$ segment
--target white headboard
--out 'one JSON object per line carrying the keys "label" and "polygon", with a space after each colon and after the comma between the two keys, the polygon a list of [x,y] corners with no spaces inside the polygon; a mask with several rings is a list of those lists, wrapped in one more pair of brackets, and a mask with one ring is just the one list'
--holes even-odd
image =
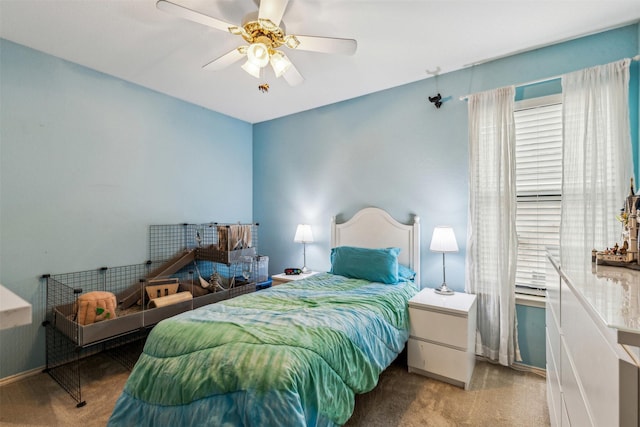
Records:
{"label": "white headboard", "polygon": [[401,249],[399,256],[399,262],[407,266],[416,272],[415,283],[420,287],[420,226],[419,217],[414,215],[412,224],[403,224],[397,221],[384,210],[372,207],[360,210],[352,218],[341,224],[336,224],[336,216],[332,217],[331,228],[331,247],[344,246],[353,246],[369,248],[378,248],[397,247]]}

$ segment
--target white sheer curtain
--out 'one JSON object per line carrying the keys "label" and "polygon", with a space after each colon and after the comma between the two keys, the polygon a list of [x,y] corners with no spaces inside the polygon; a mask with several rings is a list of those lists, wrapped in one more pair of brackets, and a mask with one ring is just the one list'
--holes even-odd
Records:
{"label": "white sheer curtain", "polygon": [[517,253],[516,217],[515,168],[514,86],[471,95],[468,103],[469,119],[469,208],[467,239],[466,275],[465,288],[467,292],[476,294],[478,299],[477,316],[478,337],[476,353],[507,366],[520,359],[518,348],[514,289]]}
{"label": "white sheer curtain", "polygon": [[621,225],[614,217],[619,214],[629,190],[629,182],[633,172],[629,117],[629,69],[630,59],[616,62],[583,70],[565,75],[562,79],[563,95],[563,177],[561,231],[561,265],[574,266],[576,262],[590,260],[591,249],[601,250],[620,241]]}

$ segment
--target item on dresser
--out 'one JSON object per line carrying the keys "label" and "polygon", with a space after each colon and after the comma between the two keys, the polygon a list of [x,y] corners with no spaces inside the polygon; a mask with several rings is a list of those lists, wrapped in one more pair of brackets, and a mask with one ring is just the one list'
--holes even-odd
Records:
{"label": "item on dresser", "polygon": [[285,267],[284,272],[286,275],[298,275],[302,273],[302,270],[298,268],[286,268]]}
{"label": "item on dresser", "polygon": [[626,198],[621,214],[615,218],[622,223],[622,244],[615,243],[613,247],[605,250],[596,252],[596,264],[630,268],[636,270],[640,270],[639,222],[640,208],[640,197],[634,190],[634,185],[633,178],[631,178],[630,193]]}

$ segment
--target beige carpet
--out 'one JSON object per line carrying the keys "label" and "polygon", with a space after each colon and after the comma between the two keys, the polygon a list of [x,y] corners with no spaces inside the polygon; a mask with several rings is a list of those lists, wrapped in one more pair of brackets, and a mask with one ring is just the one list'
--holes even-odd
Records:
{"label": "beige carpet", "polygon": [[356,396],[356,407],[353,415],[346,425],[351,427],[360,426],[374,427],[393,426],[413,427],[430,426],[438,427],[453,426],[529,426],[534,427],[550,426],[546,400],[546,384],[544,378],[535,374],[519,372],[509,368],[484,362],[478,362],[474,371],[470,387],[467,391],[461,388],[415,374],[409,374],[404,366],[394,363],[381,375],[378,386],[367,394]]}
{"label": "beige carpet", "polygon": [[[401,363],[392,364],[381,376],[379,384],[372,392],[356,397],[356,410],[346,426],[406,426],[548,426],[549,421],[545,395],[545,380],[540,376],[522,373],[503,367],[480,362],[476,366],[470,389],[466,391],[459,388],[414,374],[409,374]],[[105,426],[129,372],[122,366],[105,355],[99,354],[82,361],[82,397],[87,403],[85,407],[77,408],[74,400],[47,374],[38,374],[10,384],[0,387],[0,426]]]}

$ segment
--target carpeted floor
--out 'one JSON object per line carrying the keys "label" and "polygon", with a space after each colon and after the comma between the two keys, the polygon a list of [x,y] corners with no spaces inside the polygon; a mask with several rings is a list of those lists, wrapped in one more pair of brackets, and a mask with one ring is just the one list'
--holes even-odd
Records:
{"label": "carpeted floor", "polygon": [[550,425],[546,399],[546,385],[544,377],[531,373],[526,373],[486,362],[477,362],[469,390],[464,389],[418,375],[408,373],[405,365],[393,364],[381,375],[378,386],[367,394],[356,396],[356,406],[353,415],[346,425],[350,427],[361,426],[374,427],[393,426],[414,427],[431,426],[435,427],[466,426],[508,427],[522,426],[541,427]]}
{"label": "carpeted floor", "polygon": [[[544,378],[534,374],[518,372],[504,367],[478,361],[469,391],[408,372],[402,363],[394,363],[381,376],[378,386],[372,392],[356,397],[355,411],[347,426],[353,427],[400,426],[408,427],[437,426],[549,426],[549,419],[546,403]],[[99,354],[82,361],[82,398],[88,403],[84,407],[76,408],[76,403],[48,374],[38,374],[0,387],[0,426],[87,426],[105,426],[129,373],[124,367],[105,355]]]}

